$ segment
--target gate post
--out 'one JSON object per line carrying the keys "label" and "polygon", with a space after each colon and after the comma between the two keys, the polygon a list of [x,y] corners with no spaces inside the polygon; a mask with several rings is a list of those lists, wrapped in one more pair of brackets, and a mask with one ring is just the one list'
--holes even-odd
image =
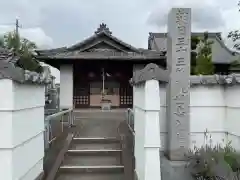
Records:
{"label": "gate post", "polygon": [[154,179],[157,180],[161,180],[160,155],[160,145],[161,147],[160,138],[160,124],[159,120],[160,106],[160,100],[159,81],[166,82],[168,78],[168,74],[166,70],[161,69],[155,64],[149,64],[142,70],[134,72],[132,80],[132,84],[134,85],[134,108],[135,130],[135,160],[136,158],[135,169],[136,173],[139,180],[150,180]]}
{"label": "gate post", "polygon": [[0,66],[0,134],[0,171],[1,179],[7,180],[26,179],[41,179],[43,176],[44,138],[44,117],[45,95],[45,85],[50,82],[49,75],[45,71],[42,75],[35,72],[27,71],[15,66],[12,62],[17,62],[17,57],[16,57],[6,50],[1,49],[3,55],[8,55],[5,57],[1,57]]}

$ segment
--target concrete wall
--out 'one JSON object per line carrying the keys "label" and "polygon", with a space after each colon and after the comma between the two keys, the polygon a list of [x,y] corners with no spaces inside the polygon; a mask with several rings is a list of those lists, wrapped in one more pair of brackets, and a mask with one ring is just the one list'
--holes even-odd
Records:
{"label": "concrete wall", "polygon": [[1,179],[8,180],[34,180],[39,174],[43,172],[44,142],[44,116],[45,94],[45,86],[35,85],[19,84],[7,79],[2,79],[0,82],[0,140],[0,169]]}
{"label": "concrete wall", "polygon": [[[191,87],[190,94],[190,135],[191,149],[195,146],[200,147],[206,143],[214,145],[219,143],[223,145],[232,140],[232,144],[235,148],[240,150],[240,134],[237,130],[240,124],[240,95],[239,97],[240,89],[240,85],[226,87],[220,86],[203,86],[199,86]],[[161,103],[160,118],[161,138],[162,148],[165,149],[167,131],[166,110],[166,91],[164,85],[160,85],[160,97]],[[208,138],[204,137],[204,133],[207,129],[208,133]],[[211,135],[211,140],[210,141],[210,136]]]}
{"label": "concrete wall", "polygon": [[73,108],[73,65],[61,65],[60,68],[60,107],[61,109],[66,108]]}
{"label": "concrete wall", "polygon": [[[213,145],[219,144],[224,145],[230,141],[232,145],[235,149],[240,150],[240,134],[239,130],[240,124],[240,85],[230,86],[226,87],[218,85],[214,86],[206,86],[201,85],[197,86],[191,87],[190,94],[190,135],[191,149],[195,146],[200,147],[207,143]],[[167,129],[166,110],[166,94],[165,85],[161,84],[160,87],[160,117],[161,145],[161,149],[164,150],[166,146]],[[144,96],[139,93],[139,87],[134,87],[134,106],[133,108],[135,112],[135,127],[138,127],[139,122],[145,121],[143,119],[143,117],[136,106],[144,100]],[[208,137],[204,136],[204,132],[208,131]]]}

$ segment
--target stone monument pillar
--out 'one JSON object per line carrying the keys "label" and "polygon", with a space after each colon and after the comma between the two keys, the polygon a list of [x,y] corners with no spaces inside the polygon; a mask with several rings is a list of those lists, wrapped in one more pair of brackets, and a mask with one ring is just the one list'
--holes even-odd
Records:
{"label": "stone monument pillar", "polygon": [[190,64],[191,42],[191,8],[173,8],[170,12],[168,18],[167,50],[167,66],[169,73],[169,82],[167,86],[167,121],[168,125],[167,148],[167,153],[170,160],[175,161],[180,161],[185,159],[185,153],[188,151],[190,138],[189,134],[190,128],[189,113],[190,95],[189,97],[190,79]]}

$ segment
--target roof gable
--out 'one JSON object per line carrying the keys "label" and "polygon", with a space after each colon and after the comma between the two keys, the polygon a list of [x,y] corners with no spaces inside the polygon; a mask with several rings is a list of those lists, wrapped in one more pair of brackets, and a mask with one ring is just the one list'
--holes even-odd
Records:
{"label": "roof gable", "polygon": [[[139,49],[136,48],[126,43],[112,35],[112,33],[106,25],[102,23],[95,33],[95,34],[90,37],[86,39],[81,42],[69,47],[68,48],[69,51],[76,51],[76,50],[80,52],[88,52],[89,50],[98,46],[98,48],[104,48],[104,46],[110,48],[114,49],[118,51],[127,52],[139,52]],[[100,47],[100,45],[103,45],[103,47]]]}

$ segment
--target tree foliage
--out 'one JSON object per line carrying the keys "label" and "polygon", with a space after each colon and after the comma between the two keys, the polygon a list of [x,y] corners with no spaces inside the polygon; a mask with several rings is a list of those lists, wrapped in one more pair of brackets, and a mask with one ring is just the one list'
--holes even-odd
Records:
{"label": "tree foliage", "polygon": [[195,74],[197,75],[201,74],[202,75],[210,75],[214,74],[214,72],[215,68],[213,63],[212,62],[212,47],[213,41],[209,40],[208,37],[208,33],[204,33],[204,35],[203,39],[200,40],[198,52],[196,59],[196,65],[194,71]]}
{"label": "tree foliage", "polygon": [[4,34],[0,39],[0,47],[3,47],[9,49],[13,51],[15,55],[20,57],[19,61],[17,63],[18,66],[24,69],[32,71],[41,72],[42,72],[42,67],[39,63],[32,55],[33,52],[37,47],[35,43],[25,38],[20,38],[19,34],[14,31]]}
{"label": "tree foliage", "polygon": [[[228,39],[229,38],[235,43],[233,47],[237,50],[240,50],[240,43],[236,41],[240,40],[240,30],[233,30],[235,31],[230,31],[228,35]],[[239,0],[238,5],[240,8],[240,2]],[[239,10],[240,12],[240,9]]]}
{"label": "tree foliage", "polygon": [[198,43],[199,45],[200,39],[198,37],[194,36],[192,37],[191,38],[191,74],[194,75],[195,73],[196,60],[197,56],[197,52],[196,51]]}

